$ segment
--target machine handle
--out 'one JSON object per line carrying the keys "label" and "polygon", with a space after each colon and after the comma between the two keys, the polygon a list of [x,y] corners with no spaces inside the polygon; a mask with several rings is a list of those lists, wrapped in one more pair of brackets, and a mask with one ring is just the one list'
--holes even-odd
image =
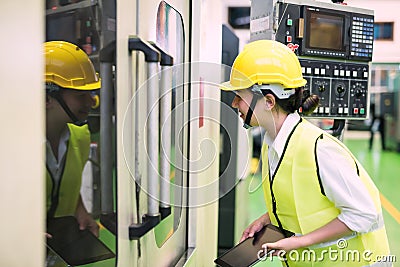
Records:
{"label": "machine handle", "polygon": [[160,53],[161,57],[160,64],[162,66],[173,66],[174,63],[173,62],[174,60],[172,56],[168,54],[159,47],[153,42],[148,42]]}
{"label": "machine handle", "polygon": [[162,125],[161,133],[160,160],[160,205],[159,209],[161,214],[161,219],[163,219],[171,214],[170,199],[170,171],[171,169],[169,159],[171,152],[171,120],[168,119],[171,112],[172,102],[173,70],[171,67],[173,64],[173,57],[168,54],[160,48],[154,43],[150,44],[161,53],[161,61],[160,63],[161,67],[160,92],[160,125]]}
{"label": "machine handle", "polygon": [[130,36],[128,40],[128,48],[130,52],[135,51],[140,51],[144,53],[146,62],[160,62],[161,58],[159,57],[161,57],[160,53],[147,42],[136,36]]}
{"label": "machine handle", "polygon": [[147,165],[148,185],[148,216],[159,216],[159,205],[158,201],[159,197],[159,176],[158,172],[159,140],[159,89],[158,68],[158,64],[155,62],[148,62],[147,67],[147,117],[146,122],[147,126],[146,130],[147,140],[146,144],[147,148],[148,159],[149,161]]}
{"label": "machine handle", "polygon": [[159,202],[159,181],[158,168],[159,140],[158,136],[159,130],[159,102],[158,104],[159,94],[158,63],[161,59],[161,55],[153,46],[136,36],[131,36],[128,41],[128,48],[130,52],[135,51],[139,51],[144,53],[147,64],[147,72],[146,91],[147,95],[146,122],[146,145],[148,157],[147,171],[148,185],[147,191],[148,195],[147,204],[147,212],[143,217],[141,223],[134,223],[129,228],[129,239],[138,239],[157,225],[160,221]]}

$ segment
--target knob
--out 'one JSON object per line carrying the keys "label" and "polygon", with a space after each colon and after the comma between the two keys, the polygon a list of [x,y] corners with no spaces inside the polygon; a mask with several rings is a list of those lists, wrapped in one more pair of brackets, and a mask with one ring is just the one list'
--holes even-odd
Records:
{"label": "knob", "polygon": [[325,86],[323,85],[319,85],[318,87],[318,91],[322,93],[323,92],[325,91]]}
{"label": "knob", "polygon": [[337,94],[339,97],[343,97],[345,93],[346,89],[345,89],[344,85],[340,84],[338,86],[337,84],[336,90]]}
{"label": "knob", "polygon": [[363,91],[360,89],[356,89],[355,94],[356,97],[358,97],[362,96]]}

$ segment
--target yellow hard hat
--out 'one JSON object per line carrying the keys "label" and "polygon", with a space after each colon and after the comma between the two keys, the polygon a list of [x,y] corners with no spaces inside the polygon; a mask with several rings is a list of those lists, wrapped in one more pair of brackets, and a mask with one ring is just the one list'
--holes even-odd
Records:
{"label": "yellow hard hat", "polygon": [[221,85],[221,89],[228,91],[246,89],[256,84],[281,84],[285,88],[296,88],[304,86],[307,82],[303,78],[300,63],[293,51],[283,44],[279,42],[271,40],[258,40],[245,45],[243,50],[236,58],[233,64],[230,77],[230,81],[226,82]]}
{"label": "yellow hard hat", "polygon": [[76,45],[62,41],[51,41],[45,43],[45,64],[46,62],[45,79],[45,83],[53,83],[63,88],[67,88],[79,90],[95,90],[101,88],[101,81],[97,74],[91,61],[85,52]]}

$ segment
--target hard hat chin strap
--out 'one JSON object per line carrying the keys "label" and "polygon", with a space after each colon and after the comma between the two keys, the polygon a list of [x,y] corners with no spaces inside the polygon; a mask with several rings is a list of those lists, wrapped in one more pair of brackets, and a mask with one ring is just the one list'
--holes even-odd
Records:
{"label": "hard hat chin strap", "polygon": [[48,94],[57,100],[57,101],[72,121],[72,123],[78,126],[82,126],[86,124],[87,124],[87,120],[81,121],[73,113],[65,102],[61,95],[61,89],[63,88],[58,85],[51,82],[46,82],[45,85],[46,90],[46,94]]}
{"label": "hard hat chin strap", "polygon": [[263,96],[256,93],[253,93],[253,95],[252,100],[247,113],[244,123],[243,127],[246,129],[248,129],[252,127],[252,125],[250,125],[250,123],[253,113],[255,106],[257,102],[257,101]]}
{"label": "hard hat chin strap", "polygon": [[77,118],[73,113],[65,102],[60,93],[58,92],[52,95],[57,101],[69,117],[72,121],[73,124],[78,126],[82,126],[86,124],[87,124],[87,120],[82,121]]}

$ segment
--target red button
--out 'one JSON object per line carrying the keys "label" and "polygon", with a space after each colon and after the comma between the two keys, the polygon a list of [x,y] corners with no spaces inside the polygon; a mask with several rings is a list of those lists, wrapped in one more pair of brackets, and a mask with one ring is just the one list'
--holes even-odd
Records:
{"label": "red button", "polygon": [[292,36],[286,36],[286,40],[288,43],[292,42]]}
{"label": "red button", "polygon": [[354,108],[354,114],[358,114],[358,110],[359,112],[358,108]]}

